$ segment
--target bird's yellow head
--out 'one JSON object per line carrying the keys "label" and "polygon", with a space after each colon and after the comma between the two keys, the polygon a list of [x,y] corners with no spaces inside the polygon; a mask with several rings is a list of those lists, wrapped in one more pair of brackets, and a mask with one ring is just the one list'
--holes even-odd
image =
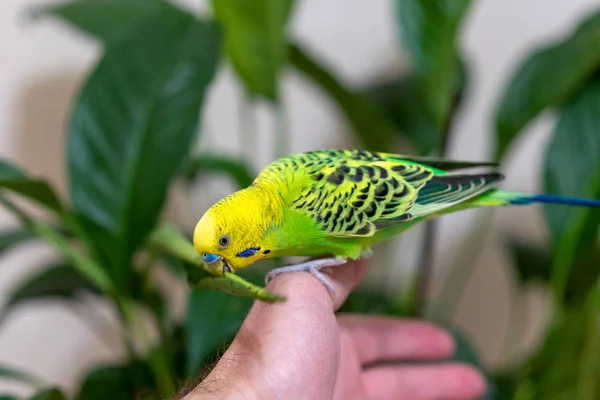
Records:
{"label": "bird's yellow head", "polygon": [[247,190],[235,193],[212,206],[201,218],[195,228],[193,238],[195,248],[214,275],[221,275],[225,272],[234,272],[259,260],[271,256],[274,250],[265,238],[272,221],[272,214],[268,215],[270,207],[265,207],[265,203],[259,193],[252,193]]}

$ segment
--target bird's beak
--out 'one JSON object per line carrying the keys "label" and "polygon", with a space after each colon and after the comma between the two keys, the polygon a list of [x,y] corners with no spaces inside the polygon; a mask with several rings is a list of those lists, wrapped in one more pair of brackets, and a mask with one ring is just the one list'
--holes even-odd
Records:
{"label": "bird's beak", "polygon": [[209,270],[215,275],[219,276],[223,276],[225,272],[233,272],[233,270],[229,264],[226,259],[221,256],[214,257],[216,255],[209,254],[213,257],[204,257],[203,258]]}

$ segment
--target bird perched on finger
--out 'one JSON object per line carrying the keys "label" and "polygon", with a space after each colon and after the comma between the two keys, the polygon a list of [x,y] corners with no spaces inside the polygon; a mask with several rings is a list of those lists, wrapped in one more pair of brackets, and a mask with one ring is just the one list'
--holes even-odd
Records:
{"label": "bird perched on finger", "polygon": [[[265,258],[288,256],[328,256],[320,259],[274,269],[268,273],[267,279],[282,273],[294,271],[308,271],[332,291],[332,284],[319,270],[344,264],[347,259],[356,259],[369,252],[373,245],[395,236],[424,220],[444,214],[479,207],[551,203],[580,206],[600,206],[600,201],[549,195],[502,191],[494,187],[503,179],[493,163],[466,162],[391,154],[361,150],[316,150],[278,159],[263,169],[250,186],[224,198],[212,206],[201,218],[195,227],[193,239],[195,248],[214,275],[221,275],[225,272],[235,272]],[[464,173],[465,168],[488,167],[488,172]]]}

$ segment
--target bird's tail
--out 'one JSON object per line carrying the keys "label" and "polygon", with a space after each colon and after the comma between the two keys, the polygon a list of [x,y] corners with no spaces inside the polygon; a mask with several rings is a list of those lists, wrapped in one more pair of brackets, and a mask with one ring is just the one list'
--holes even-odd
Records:
{"label": "bird's tail", "polygon": [[600,200],[580,198],[562,196],[545,194],[535,194],[516,192],[512,192],[497,190],[492,190],[484,195],[479,199],[475,199],[476,205],[481,206],[523,205],[536,204],[536,203],[553,204],[557,204],[573,206],[596,207],[600,207]]}

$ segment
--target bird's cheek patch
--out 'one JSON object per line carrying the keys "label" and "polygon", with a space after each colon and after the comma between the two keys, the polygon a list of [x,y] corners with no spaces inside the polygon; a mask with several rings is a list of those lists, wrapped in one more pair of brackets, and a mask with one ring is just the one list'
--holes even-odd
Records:
{"label": "bird's cheek patch", "polygon": [[236,254],[237,257],[247,258],[248,257],[254,256],[261,248],[259,247],[253,247],[245,250]]}

